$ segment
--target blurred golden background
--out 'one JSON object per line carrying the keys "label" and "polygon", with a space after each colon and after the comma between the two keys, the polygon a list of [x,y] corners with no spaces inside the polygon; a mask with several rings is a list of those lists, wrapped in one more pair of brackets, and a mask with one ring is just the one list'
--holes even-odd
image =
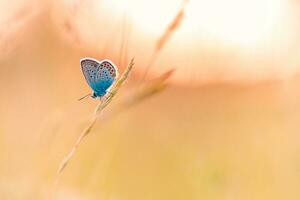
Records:
{"label": "blurred golden background", "polygon": [[[190,200],[208,199],[215,200],[265,200],[300,199],[300,173],[300,99],[299,20],[300,3],[294,0],[151,0],[63,0],[59,1],[17,0],[10,1],[0,0],[0,90],[0,200],[37,200],[41,199],[76,200],[151,200],[155,199]],[[165,90],[108,120],[98,122],[87,139],[83,142],[63,173],[57,188],[53,189],[59,163],[69,151],[87,123],[98,101],[90,99],[78,102],[78,98],[91,91],[83,77],[79,61],[82,57],[108,58],[118,65],[121,72],[133,56],[136,64],[131,75],[111,104],[107,107],[106,112],[118,105],[121,99],[129,97],[141,86],[141,81],[150,82],[171,67],[175,72]]]}

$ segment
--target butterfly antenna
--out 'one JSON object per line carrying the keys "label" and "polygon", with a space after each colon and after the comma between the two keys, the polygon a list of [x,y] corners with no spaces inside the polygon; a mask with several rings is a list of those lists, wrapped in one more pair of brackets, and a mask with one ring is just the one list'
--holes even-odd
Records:
{"label": "butterfly antenna", "polygon": [[79,101],[84,99],[92,95],[90,92],[89,94],[88,94],[84,96],[77,100]]}

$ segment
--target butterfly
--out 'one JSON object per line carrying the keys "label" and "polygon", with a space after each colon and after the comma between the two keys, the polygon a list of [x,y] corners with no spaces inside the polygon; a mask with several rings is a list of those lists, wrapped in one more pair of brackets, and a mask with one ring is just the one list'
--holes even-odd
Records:
{"label": "butterfly", "polygon": [[94,98],[100,97],[100,100],[108,91],[108,90],[112,85],[117,78],[118,74],[117,67],[111,61],[107,59],[100,61],[97,60],[92,58],[84,58],[80,60],[81,68],[84,76],[88,84],[94,92],[85,96],[79,99],[80,100],[90,96]]}

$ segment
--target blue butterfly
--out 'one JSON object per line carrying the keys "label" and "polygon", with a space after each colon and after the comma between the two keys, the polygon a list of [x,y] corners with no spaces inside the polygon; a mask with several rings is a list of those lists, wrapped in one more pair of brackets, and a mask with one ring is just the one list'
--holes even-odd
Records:
{"label": "blue butterfly", "polygon": [[118,75],[117,67],[111,61],[107,59],[100,61],[90,58],[84,58],[80,60],[82,71],[87,82],[93,91],[93,93],[85,96],[78,100],[80,100],[90,96],[93,98],[102,97],[106,94],[109,87],[113,84],[116,79]]}

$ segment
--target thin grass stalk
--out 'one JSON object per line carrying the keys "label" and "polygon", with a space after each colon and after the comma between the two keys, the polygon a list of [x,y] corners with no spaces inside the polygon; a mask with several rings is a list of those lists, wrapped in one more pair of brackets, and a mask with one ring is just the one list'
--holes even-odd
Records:
{"label": "thin grass stalk", "polygon": [[[117,80],[106,99],[97,105],[95,112],[88,126],[84,130],[80,136],[76,141],[68,155],[64,159],[61,163],[59,167],[58,173],[54,185],[54,189],[52,195],[52,199],[56,199],[55,198],[56,189],[63,171],[74,155],[76,151],[82,142],[89,134],[91,130],[97,121],[97,120],[104,109],[111,101],[127,78],[133,66],[133,60],[131,60],[130,64],[119,79]],[[126,98],[122,101],[120,103],[117,107],[113,109],[106,115],[101,117],[102,121],[104,121],[136,105],[146,99],[164,90],[167,85],[166,81],[171,77],[174,71],[175,70],[171,69],[164,73],[156,79],[149,82],[145,84],[138,90],[131,95]]]}
{"label": "thin grass stalk", "polygon": [[179,10],[169,25],[165,30],[158,40],[157,40],[155,48],[146,67],[145,71],[141,79],[141,82],[143,82],[146,78],[149,72],[151,67],[153,66],[159,55],[161,51],[167,43],[168,42],[170,38],[179,27],[184,17],[186,7],[189,1],[187,0],[183,0],[182,4]]}
{"label": "thin grass stalk", "polygon": [[[107,112],[103,116],[102,114],[101,118],[102,124],[104,120],[108,120],[125,111],[137,105],[147,99],[165,90],[168,85],[167,79],[168,81],[170,77],[171,77],[174,71],[173,69],[167,71],[161,75],[157,78],[148,82],[140,87],[132,93],[120,100],[120,102],[115,106]],[[115,150],[112,154],[110,164],[115,159],[116,155],[116,151]],[[104,179],[108,180],[108,174]],[[116,139],[119,140],[119,138]],[[118,140],[117,143],[119,142]]]}
{"label": "thin grass stalk", "polygon": [[132,59],[130,63],[118,80],[115,83],[105,99],[98,104],[95,110],[95,112],[89,124],[84,130],[77,140],[76,141],[71,150],[63,160],[60,165],[58,171],[58,177],[61,174],[71,159],[82,142],[85,137],[89,134],[91,130],[94,126],[104,108],[111,102],[113,98],[117,93],[126,79],[128,78],[129,74],[131,71],[134,64],[134,59]]}

